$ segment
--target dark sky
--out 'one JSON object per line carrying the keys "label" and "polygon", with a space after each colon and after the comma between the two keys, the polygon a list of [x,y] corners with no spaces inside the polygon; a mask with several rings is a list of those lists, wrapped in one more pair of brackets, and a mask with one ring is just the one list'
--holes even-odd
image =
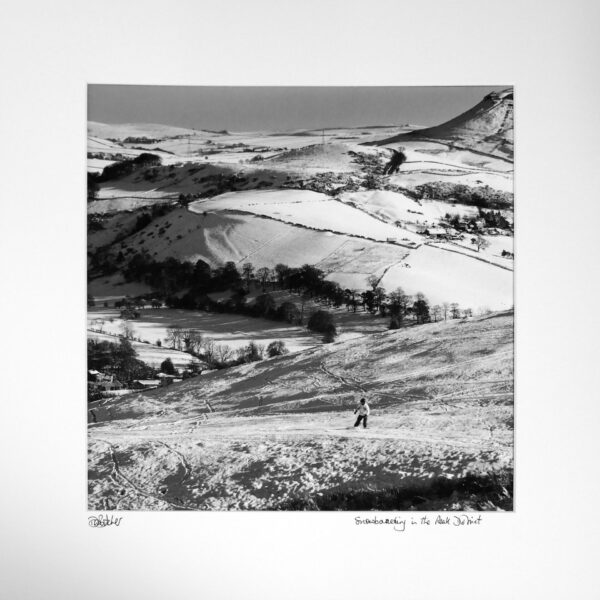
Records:
{"label": "dark sky", "polygon": [[397,87],[239,87],[88,85],[88,120],[108,123],[158,123],[198,129],[224,129],[235,131],[311,129],[325,127],[391,124],[397,125],[407,123],[427,126],[441,123],[472,107],[491,91],[504,89],[509,86]]}

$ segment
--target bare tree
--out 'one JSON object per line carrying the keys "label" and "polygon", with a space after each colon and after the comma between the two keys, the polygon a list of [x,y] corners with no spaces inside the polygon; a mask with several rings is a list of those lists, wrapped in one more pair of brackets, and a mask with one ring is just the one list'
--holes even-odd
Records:
{"label": "bare tree", "polygon": [[171,326],[167,331],[167,336],[164,341],[169,344],[172,349],[182,350],[183,336],[182,329],[178,326]]}
{"label": "bare tree", "polygon": [[450,310],[452,319],[456,319],[460,317],[460,309],[458,303],[454,303],[450,304]]}
{"label": "bare tree", "polygon": [[385,312],[385,307],[384,303],[386,298],[386,292],[385,288],[377,286],[373,290],[375,306],[382,312],[382,316]]}
{"label": "bare tree", "polygon": [[269,268],[263,267],[257,270],[256,274],[260,282],[263,292],[266,288],[267,281],[269,281],[271,276],[271,272]]}
{"label": "bare tree", "polygon": [[450,306],[450,304],[446,302],[445,301],[442,305],[442,309],[444,320],[447,320],[448,315]]}
{"label": "bare tree", "polygon": [[180,334],[181,338],[181,342],[185,351],[190,351],[197,352],[202,344],[202,335],[197,330],[190,328],[181,329]]}
{"label": "bare tree", "polygon": [[304,309],[306,304],[308,303],[311,298],[309,293],[305,292],[301,295],[300,301],[301,307],[301,311],[299,320],[299,324],[303,324]]}
{"label": "bare tree", "polygon": [[367,279],[367,283],[371,288],[374,292],[377,287],[379,282],[379,278],[378,277],[374,275],[370,275]]}
{"label": "bare tree", "polygon": [[242,267],[242,274],[246,281],[246,284],[249,289],[250,281],[253,276],[254,272],[254,268],[252,264],[250,263],[245,263]]}
{"label": "bare tree", "polygon": [[278,263],[274,269],[275,274],[276,272],[278,282],[281,288],[283,287],[285,279],[290,273],[290,268],[286,265],[282,263]]}
{"label": "bare tree", "polygon": [[407,313],[411,301],[411,297],[405,293],[401,287],[398,287],[397,289],[390,293],[388,297],[390,305],[390,311],[393,317],[397,317],[401,324]]}
{"label": "bare tree", "polygon": [[211,366],[213,366],[215,361],[216,356],[215,351],[215,342],[210,338],[204,338],[202,345],[202,349],[206,362]]}
{"label": "bare tree", "polygon": [[412,307],[412,310],[416,318],[418,324],[422,324],[431,321],[430,309],[426,298],[424,294],[419,292],[415,297],[415,301]]}
{"label": "bare tree", "polygon": [[356,308],[357,304],[356,297],[358,290],[354,289],[345,289],[344,292],[346,303],[346,307],[349,312],[352,307],[354,312],[356,312]]}
{"label": "bare tree", "polygon": [[220,363],[224,363],[232,357],[233,353],[232,349],[226,345],[223,344],[219,345],[215,345],[214,350],[215,356]]}
{"label": "bare tree", "polygon": [[442,314],[442,307],[439,305],[434,305],[431,309],[431,315],[435,321],[433,322],[437,322],[438,318],[440,318]]}
{"label": "bare tree", "polygon": [[481,249],[485,249],[490,246],[490,242],[481,236],[478,236],[471,238],[471,243],[475,245],[477,247],[477,251],[478,253]]}
{"label": "bare tree", "polygon": [[190,351],[198,353],[201,350],[204,338],[200,332],[196,330],[190,330],[188,338],[188,345]]}
{"label": "bare tree", "polygon": [[188,328],[182,328],[179,333],[180,337],[180,348],[186,352],[189,348],[190,340],[193,330]]}
{"label": "bare tree", "polygon": [[269,272],[269,276],[268,280],[271,285],[272,289],[275,289],[279,280],[279,276],[276,270],[274,269],[270,269]]}
{"label": "bare tree", "polygon": [[126,339],[133,339],[134,335],[134,332],[132,327],[127,323],[122,323],[120,327],[121,328],[122,336]]}
{"label": "bare tree", "polygon": [[250,341],[248,345],[244,347],[237,350],[237,358],[245,363],[259,361],[263,359],[264,355],[264,346],[260,345],[253,341]]}

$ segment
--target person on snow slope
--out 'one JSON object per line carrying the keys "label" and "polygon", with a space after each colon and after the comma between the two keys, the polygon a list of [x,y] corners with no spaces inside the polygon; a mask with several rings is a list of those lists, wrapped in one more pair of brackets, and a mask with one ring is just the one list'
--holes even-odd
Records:
{"label": "person on snow slope", "polygon": [[365,429],[367,426],[367,419],[370,413],[370,409],[367,403],[365,397],[361,398],[361,399],[359,404],[354,411],[354,415],[358,413],[358,417],[353,427],[358,427],[362,420],[363,426]]}

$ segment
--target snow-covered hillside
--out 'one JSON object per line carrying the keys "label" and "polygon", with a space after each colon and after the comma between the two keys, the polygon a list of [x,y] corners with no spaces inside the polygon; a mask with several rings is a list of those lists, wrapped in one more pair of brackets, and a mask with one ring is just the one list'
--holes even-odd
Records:
{"label": "snow-covered hillside", "polygon": [[[457,320],[364,337],[286,356],[212,373],[161,389],[90,404],[89,509],[280,509],[293,499],[355,489],[385,490],[442,476],[448,480],[464,477],[467,473],[512,468],[513,320],[510,313],[465,321]],[[352,411],[359,397],[366,396],[371,407],[369,429],[354,429]]]}
{"label": "snow-covered hillside", "polygon": [[508,88],[500,92],[493,92],[489,94],[477,105],[460,115],[438,126],[416,130],[379,141],[376,145],[385,145],[418,139],[443,141],[450,145],[465,148],[511,160],[513,156],[513,88]]}
{"label": "snow-covered hillside", "polygon": [[[176,328],[189,330],[241,358],[212,364],[208,373],[159,389],[90,402],[89,508],[94,509],[290,509],[299,508],[456,509],[510,509],[512,505],[513,281],[512,92],[489,95],[474,108],[435,128],[372,126],[315,130],[242,132],[194,130],[147,124],[89,124],[88,171],[99,174],[108,165],[128,161],[88,180],[98,185],[88,203],[88,263],[90,267],[88,325],[90,337],[113,339],[123,331],[150,344],[134,343],[139,359],[156,368],[167,355],[182,369],[192,355],[160,346]],[[283,341],[290,354],[241,364],[249,342],[264,345]],[[318,310],[326,310],[335,325],[335,341],[307,329],[306,322]],[[366,396],[372,409],[368,430],[355,430],[351,411],[359,397]],[[114,301],[143,294],[159,307],[120,312]],[[401,297],[399,287],[408,297],[409,318],[394,324],[392,299]],[[407,158],[396,173],[386,172],[399,145]],[[416,315],[422,293],[433,324]],[[314,273],[320,288],[297,282],[301,273]],[[223,274],[241,273],[250,263],[250,275],[225,280]],[[257,273],[263,267],[273,270],[260,283]],[[210,361],[203,345],[194,358]],[[282,318],[284,307],[297,316]]]}

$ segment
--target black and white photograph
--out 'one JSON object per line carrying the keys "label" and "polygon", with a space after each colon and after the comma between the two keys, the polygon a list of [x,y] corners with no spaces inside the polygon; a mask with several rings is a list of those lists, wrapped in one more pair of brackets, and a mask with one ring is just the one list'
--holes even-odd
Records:
{"label": "black and white photograph", "polygon": [[87,187],[89,503],[90,510],[512,510],[513,492],[513,270],[514,261],[513,126],[514,93],[512,87],[183,87],[90,85],[88,93]]}
{"label": "black and white photograph", "polygon": [[363,600],[371,597],[416,600],[597,600],[600,523],[595,500],[599,497],[598,274],[600,79],[598,75],[600,4],[591,0],[504,0],[419,0],[252,0],[105,0],[99,2],[23,0],[3,6],[0,42],[0,202],[0,246],[2,362],[0,413],[0,596],[12,600]]}

